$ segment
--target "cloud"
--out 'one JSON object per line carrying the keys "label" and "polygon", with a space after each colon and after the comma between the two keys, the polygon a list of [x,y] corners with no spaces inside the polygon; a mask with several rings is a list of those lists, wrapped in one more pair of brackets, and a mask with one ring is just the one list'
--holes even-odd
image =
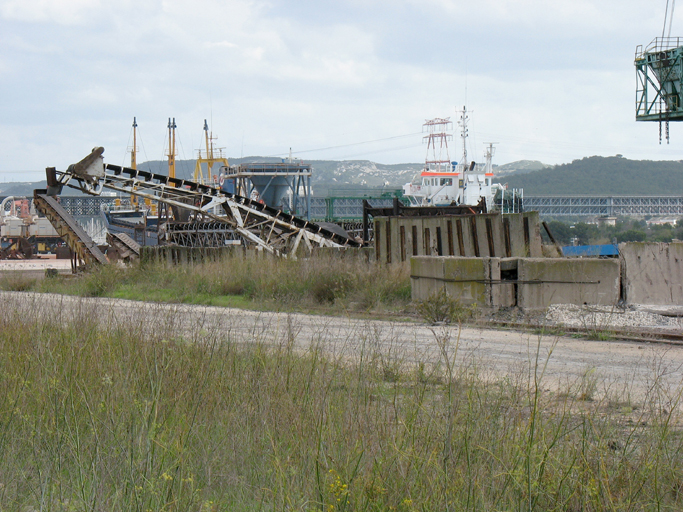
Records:
{"label": "cloud", "polygon": [[100,0],[1,0],[0,5],[0,17],[9,20],[15,20],[24,22],[53,23],[65,25],[76,25],[84,23],[88,15],[100,7]]}
{"label": "cloud", "polygon": [[[633,120],[634,48],[660,34],[663,17],[647,0],[559,0],[551,2],[536,0],[342,0],[331,3],[308,0],[197,0],[193,3],[177,0],[0,0],[0,43],[5,50],[0,58],[0,85],[4,94],[0,131],[20,134],[10,146],[0,144],[5,155],[0,169],[21,166],[45,167],[46,155],[68,161],[97,144],[107,144],[107,156],[124,155],[132,117],[136,115],[151,157],[162,157],[167,117],[176,116],[188,155],[199,146],[203,119],[213,117],[213,130],[230,154],[287,152],[287,148],[314,149],[417,132],[426,118],[455,115],[455,104],[473,108],[472,142],[478,152],[486,139],[500,141],[498,162],[517,157],[538,158],[553,163],[604,151],[627,154],[625,147],[655,156],[674,150],[656,147],[656,127],[637,125]],[[424,156],[418,140],[376,149],[379,161],[421,160]],[[308,157],[355,156],[360,150],[352,148],[336,153],[308,153]],[[36,150],[36,139],[47,149]]]}
{"label": "cloud", "polygon": [[205,48],[209,49],[218,48],[236,48],[239,46],[236,44],[228,41],[222,40],[224,41],[208,41],[204,43]]}

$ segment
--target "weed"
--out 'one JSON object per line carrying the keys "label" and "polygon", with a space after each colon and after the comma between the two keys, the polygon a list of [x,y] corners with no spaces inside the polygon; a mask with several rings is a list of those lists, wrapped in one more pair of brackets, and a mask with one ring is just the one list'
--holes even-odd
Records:
{"label": "weed", "polygon": [[441,289],[432,293],[428,298],[417,305],[417,312],[426,322],[433,325],[439,323],[460,323],[473,317],[476,310],[476,304],[472,306],[464,306],[459,300],[455,299],[448,294],[445,289]]}
{"label": "weed", "polygon": [[591,367],[584,371],[580,381],[577,396],[578,400],[585,401],[592,401],[598,386],[598,380],[595,367]]}
{"label": "weed", "polygon": [[37,279],[28,277],[17,271],[1,272],[0,275],[0,289],[12,291],[27,291],[32,289],[36,286]]}
{"label": "weed", "polygon": [[[26,282],[21,289],[89,296],[105,296],[165,302],[181,302],[199,304],[231,303],[225,297],[241,297],[240,304],[262,309],[287,309],[316,308],[336,313],[342,308],[346,311],[366,311],[374,309],[394,311],[404,309],[410,302],[411,293],[409,271],[406,265],[381,266],[357,259],[341,259],[321,254],[306,260],[295,260],[268,258],[249,259],[236,255],[229,255],[218,261],[208,261],[188,266],[172,266],[162,263],[148,262],[123,268],[108,266],[94,269],[75,280],[56,278],[36,283]],[[0,288],[16,290],[18,286],[9,281],[0,281]]]}
{"label": "weed", "polygon": [[[217,330],[195,317],[191,329],[178,325],[176,312],[163,307],[121,320],[104,314],[101,321],[86,301],[58,315],[53,308],[36,306],[27,295],[0,310],[0,510],[9,510],[499,510],[682,510],[683,440],[677,425],[680,389],[667,389],[655,373],[642,409],[615,395],[605,407],[595,398],[601,381],[595,369],[587,368],[577,392],[563,398],[543,390],[547,357],[541,353],[541,337],[529,349],[530,371],[520,380],[479,376],[476,361],[459,354],[460,330],[446,325],[433,328],[432,348],[441,356],[413,367],[406,365],[388,338],[372,323],[350,336],[368,336],[368,348],[360,360],[331,356],[324,343],[316,343],[303,331],[292,314],[276,333],[258,323],[233,335],[229,327]],[[338,342],[355,346],[355,338]]]}

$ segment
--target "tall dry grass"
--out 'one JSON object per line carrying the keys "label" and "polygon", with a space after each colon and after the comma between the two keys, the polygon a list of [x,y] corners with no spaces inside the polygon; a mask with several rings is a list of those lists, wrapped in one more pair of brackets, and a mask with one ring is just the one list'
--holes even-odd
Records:
{"label": "tall dry grass", "polygon": [[188,510],[370,510],[487,510],[589,511],[618,510],[680,510],[683,506],[683,443],[675,412],[679,395],[665,395],[655,376],[646,404],[673,402],[669,408],[642,406],[629,416],[613,401],[593,402],[573,391],[560,395],[544,392],[544,358],[538,357],[529,374],[494,380],[480,376],[473,365],[463,365],[457,352],[458,329],[434,328],[434,343],[441,353],[441,360],[412,365],[397,358],[388,372],[386,347],[369,338],[353,360],[337,360],[316,343],[302,354],[295,349],[300,329],[290,317],[285,334],[275,341],[256,331],[250,345],[225,330],[196,329],[185,333],[174,318],[160,311],[153,323],[148,315],[98,324],[88,306],[78,305],[68,310],[0,308],[0,510]]}
{"label": "tall dry grass", "polygon": [[[411,295],[409,269],[406,265],[383,266],[353,258],[342,258],[323,254],[309,259],[290,260],[267,257],[247,258],[237,255],[227,256],[218,261],[173,266],[161,263],[150,263],[123,268],[112,265],[95,268],[78,279],[54,278],[35,282],[28,288],[39,291],[68,293],[86,296],[111,296],[123,298],[156,300],[166,302],[183,302],[219,305],[230,305],[229,298],[236,299],[240,305],[290,309],[305,308],[336,310],[344,309],[356,311],[399,311],[409,304]],[[0,287],[14,290],[13,281],[0,281]],[[22,290],[29,286],[22,282]]]}

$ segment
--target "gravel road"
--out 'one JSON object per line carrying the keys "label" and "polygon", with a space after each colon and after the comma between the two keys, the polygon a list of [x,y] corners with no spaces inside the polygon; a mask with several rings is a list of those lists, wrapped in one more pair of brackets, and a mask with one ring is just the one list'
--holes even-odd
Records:
{"label": "gravel road", "polygon": [[159,304],[101,298],[86,298],[19,292],[0,292],[0,315],[17,313],[39,319],[60,318],[64,320],[87,317],[108,325],[135,325],[146,333],[171,332],[199,342],[211,336],[242,343],[293,344],[302,351],[316,347],[335,357],[354,359],[371,356],[386,367],[407,370],[418,362],[429,366],[443,361],[443,347],[450,358],[455,358],[458,368],[477,372],[485,378],[493,380],[504,378],[523,383],[531,381],[533,368],[545,369],[541,383],[544,389],[573,392],[589,377],[597,386],[597,396],[626,397],[639,401],[651,396],[655,388],[672,402],[683,387],[683,347],[645,343],[589,341],[562,336],[539,336],[531,333],[479,328],[435,327],[415,323],[353,319],[349,318],[266,312],[200,306]]}

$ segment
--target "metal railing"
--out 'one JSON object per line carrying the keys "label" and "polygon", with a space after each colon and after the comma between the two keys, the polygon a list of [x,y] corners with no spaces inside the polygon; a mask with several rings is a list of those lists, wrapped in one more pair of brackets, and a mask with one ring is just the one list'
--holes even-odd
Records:
{"label": "metal railing", "polygon": [[657,37],[652,41],[643,49],[644,44],[636,46],[635,59],[640,60],[644,58],[646,54],[656,53],[671,50],[680,47],[683,43],[683,38],[679,37]]}

